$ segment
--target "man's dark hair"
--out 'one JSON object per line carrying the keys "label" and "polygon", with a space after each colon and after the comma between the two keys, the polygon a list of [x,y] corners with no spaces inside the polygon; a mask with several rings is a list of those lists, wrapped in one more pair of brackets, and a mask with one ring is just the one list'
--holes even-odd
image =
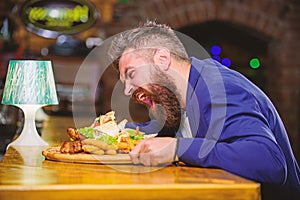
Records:
{"label": "man's dark hair", "polygon": [[176,35],[174,31],[168,26],[164,24],[158,24],[153,21],[148,21],[137,28],[136,28],[120,33],[113,37],[108,53],[115,68],[118,70],[119,59],[124,51],[127,49],[139,50],[145,50],[154,51],[158,48],[165,48],[169,50],[172,56],[176,59],[189,60],[187,53],[183,45]]}

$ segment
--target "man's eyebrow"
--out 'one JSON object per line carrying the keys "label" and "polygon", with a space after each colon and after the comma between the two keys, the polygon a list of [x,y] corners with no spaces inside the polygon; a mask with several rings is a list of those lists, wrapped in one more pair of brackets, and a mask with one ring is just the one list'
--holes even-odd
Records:
{"label": "man's eyebrow", "polygon": [[125,69],[124,76],[125,74],[125,79],[128,78],[128,71],[134,68],[133,66],[129,66]]}

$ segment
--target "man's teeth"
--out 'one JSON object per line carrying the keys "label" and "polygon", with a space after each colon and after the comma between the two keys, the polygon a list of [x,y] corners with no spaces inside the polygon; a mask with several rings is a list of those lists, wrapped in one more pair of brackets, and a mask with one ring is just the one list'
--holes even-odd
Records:
{"label": "man's teeth", "polygon": [[144,94],[142,94],[142,93],[138,95],[138,99],[143,100],[146,98]]}

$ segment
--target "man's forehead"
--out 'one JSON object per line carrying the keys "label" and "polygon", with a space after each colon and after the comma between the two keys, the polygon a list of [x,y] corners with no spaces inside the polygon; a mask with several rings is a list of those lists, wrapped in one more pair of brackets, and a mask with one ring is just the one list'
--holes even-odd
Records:
{"label": "man's forehead", "polygon": [[139,50],[138,49],[128,48],[124,50],[121,56],[121,58],[124,56],[126,56],[130,54],[135,53]]}
{"label": "man's forehead", "polygon": [[135,50],[131,49],[132,50],[126,49],[122,54],[119,60],[119,68],[120,66],[120,65],[124,64],[124,59],[128,58],[128,56],[131,56]]}
{"label": "man's forehead", "polygon": [[120,78],[123,79],[124,79],[124,75],[125,75],[128,62],[128,57],[133,55],[133,53],[137,50],[130,48],[129,48],[125,50],[122,54],[119,60],[119,66]]}
{"label": "man's forehead", "polygon": [[142,54],[140,53],[141,49],[135,49],[129,48],[131,49],[126,49],[122,54],[119,60],[119,68],[121,64],[122,65],[123,65],[127,63],[128,62],[132,62],[132,60],[136,60],[137,59],[142,58]]}

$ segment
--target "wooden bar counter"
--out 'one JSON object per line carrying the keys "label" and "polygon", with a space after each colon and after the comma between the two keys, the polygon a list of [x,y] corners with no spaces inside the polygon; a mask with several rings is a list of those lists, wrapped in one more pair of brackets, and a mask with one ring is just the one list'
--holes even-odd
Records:
{"label": "wooden bar counter", "polygon": [[[210,200],[215,199],[256,200],[260,200],[260,184],[253,182],[219,169],[210,169],[182,166],[170,166],[158,168],[124,164],[105,165],[99,164],[87,164],[51,161],[44,158],[41,153],[45,147],[9,147],[0,164],[0,200],[55,199],[59,200],[70,199],[74,200],[113,199],[119,200],[124,199],[128,200],[141,199],[168,199],[172,200],[181,199],[204,199]],[[68,137],[66,133],[66,128],[70,127],[74,124],[72,118],[66,117],[51,117],[45,124],[42,134],[44,139],[52,146],[59,145]]]}

